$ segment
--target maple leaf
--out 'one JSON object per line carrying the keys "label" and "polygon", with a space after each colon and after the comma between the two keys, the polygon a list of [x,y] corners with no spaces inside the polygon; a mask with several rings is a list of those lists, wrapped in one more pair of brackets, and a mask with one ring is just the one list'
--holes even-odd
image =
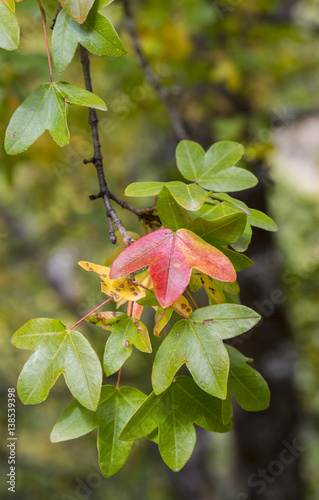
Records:
{"label": "maple leaf", "polygon": [[179,229],[175,232],[169,229],[162,228],[141,238],[124,250],[111,266],[110,278],[115,279],[134,272],[145,266],[150,266],[150,274],[153,284],[155,294],[161,306],[167,308],[179,298],[186,288],[191,278],[192,267],[218,280],[232,282],[236,280],[236,273],[229,259],[219,250],[209,244],[192,232],[186,229]]}
{"label": "maple leaf", "polygon": [[172,470],[179,471],[191,456],[196,440],[196,433],[193,423],[207,430],[223,433],[231,430],[232,426],[231,418],[225,425],[222,420],[222,401],[202,391],[190,377],[178,376],[174,382],[164,393],[157,395],[153,392],[145,399],[123,428],[119,436],[120,440],[131,442],[144,436],[148,437],[154,429],[159,428],[158,438],[159,450],[164,461]]}
{"label": "maple leaf", "polygon": [[[73,401],[63,412],[60,416],[53,429],[50,436],[51,442],[56,443],[76,438],[85,435],[98,427],[98,439],[99,463],[103,476],[109,477],[116,473],[125,463],[131,451],[133,441],[119,441],[119,434],[130,418],[146,399],[146,395],[132,387],[121,387],[119,390],[112,386],[108,385],[102,387],[100,400],[97,411],[91,411],[84,407],[77,401]],[[227,424],[229,429],[232,426]]]}

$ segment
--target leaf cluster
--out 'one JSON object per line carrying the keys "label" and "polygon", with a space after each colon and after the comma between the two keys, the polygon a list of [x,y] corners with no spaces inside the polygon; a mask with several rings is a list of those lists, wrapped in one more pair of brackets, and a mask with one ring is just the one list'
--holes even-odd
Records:
{"label": "leaf cluster", "polygon": [[[269,390],[262,376],[246,363],[252,362],[226,341],[245,332],[257,325],[260,317],[255,311],[240,304],[236,272],[254,264],[237,250],[248,224],[273,231],[278,228],[269,217],[252,209],[218,189],[238,190],[243,178],[255,183],[253,175],[235,165],[242,153],[240,145],[226,141],[213,145],[206,154],[196,143],[184,141],[178,145],[176,155],[178,168],[187,179],[195,182],[179,191],[169,183],[160,183],[155,190],[153,182],[128,186],[127,194],[135,195],[156,194],[156,209],[163,227],[139,238],[128,247],[112,253],[106,260],[108,267],[84,261],[79,263],[82,268],[99,276],[102,292],[115,302],[118,309],[127,305],[127,310],[93,312],[84,318],[108,334],[103,357],[104,374],[109,377],[121,370],[136,348],[146,354],[153,350],[150,333],[141,319],[145,307],[154,309],[154,335],[159,336],[165,333],[154,359],[151,377],[153,392],[147,396],[135,388],[116,386],[108,384],[103,386],[99,359],[86,339],[72,327],[68,329],[58,320],[39,319],[28,322],[13,336],[13,342],[18,348],[35,350],[19,376],[18,389],[21,400],[26,404],[39,403],[45,399],[61,372],[75,400],[61,414],[51,434],[52,443],[73,439],[98,428],[97,442],[101,471],[107,478],[118,471],[128,459],[134,440],[145,437],[157,443],[164,462],[174,471],[180,470],[191,456],[196,440],[195,424],[213,432],[228,432],[232,427],[232,394],[246,411],[265,410],[269,403]],[[193,296],[200,289],[206,291],[208,306],[198,307]],[[204,195],[200,202],[192,197],[200,182]],[[188,369],[188,376],[177,374],[183,365]],[[191,306],[184,292],[193,300]],[[238,170],[231,181],[233,169]]]}

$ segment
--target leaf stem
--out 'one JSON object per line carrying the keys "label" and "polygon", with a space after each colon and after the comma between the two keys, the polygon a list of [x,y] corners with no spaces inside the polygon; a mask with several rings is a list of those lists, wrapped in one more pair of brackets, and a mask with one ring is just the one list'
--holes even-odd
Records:
{"label": "leaf stem", "polygon": [[119,389],[121,374],[122,368],[120,368],[118,373],[118,377],[116,387],[117,391]]}
{"label": "leaf stem", "polygon": [[[107,186],[103,165],[103,157],[101,151],[101,147],[98,126],[98,117],[95,109],[89,107],[89,119],[88,121],[91,128],[94,151],[94,157],[89,160],[84,160],[84,163],[92,162],[94,165],[97,173],[101,196],[103,199],[109,224],[110,241],[114,244],[116,243],[116,239],[113,228],[113,223],[121,235],[125,247],[129,246],[134,241],[127,232],[123,224],[117,215],[111,204],[110,197],[110,193]],[[81,61],[83,72],[86,90],[93,93],[89,55],[87,49],[80,45]]]}
{"label": "leaf stem", "polygon": [[105,301],[91,311],[83,317],[73,325],[69,328],[68,327],[68,331],[71,331],[72,329],[83,321],[97,310],[100,309],[100,308],[111,300],[113,300],[112,296]]}
{"label": "leaf stem", "polygon": [[40,0],[38,0],[38,2],[41,14],[45,41],[47,54],[49,68],[51,83],[53,83],[54,82],[52,68],[50,54],[48,42],[46,27],[46,17],[45,12],[43,8]]}

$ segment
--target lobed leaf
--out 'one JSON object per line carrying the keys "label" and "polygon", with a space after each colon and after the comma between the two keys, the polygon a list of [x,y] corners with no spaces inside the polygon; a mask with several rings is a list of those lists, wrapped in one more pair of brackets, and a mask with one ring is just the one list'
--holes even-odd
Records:
{"label": "lobed leaf", "polygon": [[194,181],[204,188],[209,190],[218,191],[238,191],[252,187],[257,184],[257,179],[253,174],[246,170],[234,166],[243,155],[244,149],[242,145],[231,141],[221,141],[216,143],[205,153],[203,149],[196,143],[192,141],[181,141],[177,147],[176,156],[177,166],[183,176],[189,180]]}
{"label": "lobed leaf", "polygon": [[111,266],[110,279],[118,278],[134,272],[145,266],[149,266],[155,294],[161,306],[165,308],[174,303],[182,294],[190,281],[192,269],[193,267],[221,281],[235,281],[236,277],[235,271],[229,260],[225,257],[223,253],[207,243],[189,230],[181,229],[174,233],[169,229],[162,228],[141,238],[124,250]]}
{"label": "lobed leaf", "polygon": [[64,11],[60,12],[57,18],[52,37],[52,50],[53,60],[55,67],[59,73],[63,72],[70,63],[75,53],[78,43],[87,49],[91,53],[101,56],[110,56],[115,57],[125,54],[125,49],[110,20],[98,12],[100,5],[94,5],[87,17],[81,25],[77,23]]}
{"label": "lobed leaf", "polygon": [[222,340],[231,338],[247,331],[251,328],[260,320],[260,316],[251,309],[241,305],[233,304],[221,304],[197,309],[186,319],[177,322],[163,342],[158,350],[154,361],[152,373],[152,382],[155,394],[160,394],[168,388],[181,365],[186,364],[195,381],[200,388],[212,395],[222,399],[226,399],[227,391],[227,383],[229,368],[229,358]]}
{"label": "lobed leaf", "polygon": [[169,388],[162,395],[157,395],[153,392],[142,404],[127,423],[120,434],[120,440],[131,441],[148,435],[158,428],[158,441],[160,453],[165,463],[174,471],[180,470],[191,456],[196,440],[194,423],[208,430],[218,432],[228,432],[232,427],[231,423],[223,424],[222,419],[222,408],[221,401],[211,396],[200,389],[190,377],[179,376]]}
{"label": "lobed leaf", "polygon": [[12,116],[6,132],[5,145],[6,152],[11,155],[20,153],[29,148],[47,129],[55,142],[61,147],[69,143],[70,137],[67,122],[67,113],[69,104],[74,104],[102,109],[106,109],[102,100],[93,94],[70,84],[63,82],[55,82],[41,85],[30,94],[17,109]]}
{"label": "lobed leaf", "polygon": [[25,404],[36,404],[45,400],[62,372],[67,385],[71,393],[82,405],[91,410],[95,410],[99,401],[102,379],[101,365],[95,352],[89,343],[81,333],[74,331],[68,331],[65,325],[60,321],[52,319],[40,318],[29,321],[16,332],[12,339],[12,344],[21,349],[35,350],[26,363],[19,377],[17,387],[20,399]]}
{"label": "lobed leaf", "polygon": [[125,463],[129,456],[132,447],[133,441],[119,441],[119,434],[134,413],[146,399],[146,395],[134,388],[130,387],[123,387],[119,389],[109,385],[102,387],[100,401],[96,412],[89,411],[76,401],[72,402],[64,411],[60,416],[51,433],[51,441],[54,443],[76,438],[84,435],[98,427],[98,436],[97,441],[99,456],[99,463],[102,473],[105,477],[109,477],[116,473]]}

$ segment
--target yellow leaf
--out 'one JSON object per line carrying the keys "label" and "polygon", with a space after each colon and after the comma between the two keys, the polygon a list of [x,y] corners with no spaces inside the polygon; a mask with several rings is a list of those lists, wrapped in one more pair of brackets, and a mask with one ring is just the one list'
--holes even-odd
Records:
{"label": "yellow leaf", "polygon": [[80,261],[79,264],[82,268],[88,271],[92,271],[99,275],[102,280],[101,291],[106,294],[113,297],[114,301],[117,302],[123,298],[129,300],[135,301],[140,299],[145,296],[145,292],[141,290],[135,285],[129,282],[126,277],[118,278],[120,279],[111,280],[109,277],[110,272],[110,268],[103,266],[84,261]]}

